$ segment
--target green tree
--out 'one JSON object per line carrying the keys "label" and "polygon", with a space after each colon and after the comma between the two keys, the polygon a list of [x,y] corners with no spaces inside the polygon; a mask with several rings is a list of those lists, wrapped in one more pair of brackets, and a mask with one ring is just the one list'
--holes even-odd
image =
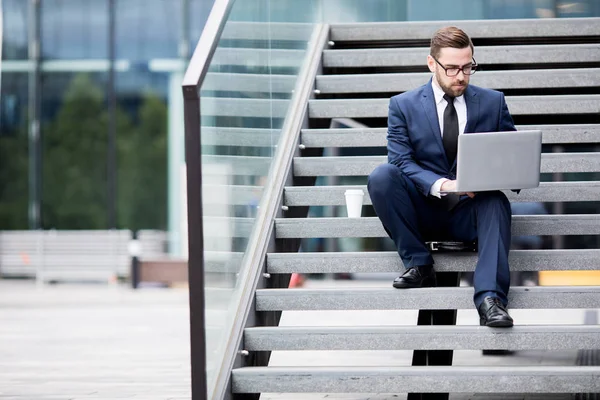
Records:
{"label": "green tree", "polygon": [[[102,90],[85,74],[78,74],[73,79],[64,97],[63,103],[55,119],[45,127],[43,134],[44,151],[43,162],[43,227],[61,229],[107,229],[107,151],[108,115]],[[132,126],[124,113],[119,111],[117,115],[117,132],[128,131]]]}
{"label": "green tree", "polygon": [[166,229],[167,219],[167,108],[165,103],[154,94],[146,93],[139,111],[139,123],[137,127],[127,132],[119,133],[118,145],[119,175],[118,191],[119,195],[119,225],[131,229]]}
{"label": "green tree", "polygon": [[[42,226],[46,229],[107,229],[107,151],[108,113],[102,89],[86,74],[78,74],[71,81],[55,118],[43,127],[43,183]],[[167,222],[167,107],[161,99],[152,94],[145,94],[138,112],[138,124],[134,127],[131,120],[121,109],[117,108],[117,228],[134,229],[165,229]],[[26,129],[22,135],[0,136],[0,229],[27,229],[27,162],[28,161]]]}
{"label": "green tree", "polygon": [[16,132],[3,132],[0,136],[0,230],[28,229],[28,140],[26,123],[22,123]]}

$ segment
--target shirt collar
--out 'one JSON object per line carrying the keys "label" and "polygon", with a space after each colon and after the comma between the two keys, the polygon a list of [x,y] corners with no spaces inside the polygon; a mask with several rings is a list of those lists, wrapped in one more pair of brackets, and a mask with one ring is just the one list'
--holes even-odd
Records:
{"label": "shirt collar", "polygon": [[[446,101],[443,98],[443,97],[445,93],[443,91],[433,79],[431,83],[433,91],[436,105],[439,105],[442,101]],[[464,103],[464,94],[455,98],[455,104],[456,102],[460,103]]]}

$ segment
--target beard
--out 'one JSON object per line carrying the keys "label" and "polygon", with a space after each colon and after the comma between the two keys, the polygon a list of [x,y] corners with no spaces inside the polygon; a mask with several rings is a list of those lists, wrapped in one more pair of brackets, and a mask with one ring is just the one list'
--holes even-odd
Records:
{"label": "beard", "polygon": [[454,97],[458,97],[462,95],[465,91],[468,85],[468,81],[462,79],[454,80],[449,83],[444,82],[442,78],[446,76],[441,76],[440,72],[436,70],[436,79],[441,89],[449,96]]}

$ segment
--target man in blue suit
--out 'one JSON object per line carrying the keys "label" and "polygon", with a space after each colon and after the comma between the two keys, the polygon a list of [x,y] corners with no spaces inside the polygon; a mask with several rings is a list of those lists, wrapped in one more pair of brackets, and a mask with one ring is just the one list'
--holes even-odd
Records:
{"label": "man in blue suit", "polygon": [[414,90],[392,97],[389,106],[388,129],[388,163],[378,167],[369,175],[368,188],[375,211],[392,239],[407,270],[393,282],[393,286],[400,289],[436,286],[434,261],[423,239],[477,241],[479,257],[474,276],[474,301],[480,316],[480,324],[495,327],[510,327],[514,323],[506,310],[510,279],[508,256],[511,240],[511,208],[506,196],[499,191],[445,195],[441,191],[452,191],[456,186],[456,159],[458,135],[465,133],[516,130],[502,93],[468,84],[470,77],[476,70],[477,65],[473,57],[474,48],[471,40],[465,32],[455,27],[446,27],[437,31],[432,38],[427,64],[433,76],[427,84]]}

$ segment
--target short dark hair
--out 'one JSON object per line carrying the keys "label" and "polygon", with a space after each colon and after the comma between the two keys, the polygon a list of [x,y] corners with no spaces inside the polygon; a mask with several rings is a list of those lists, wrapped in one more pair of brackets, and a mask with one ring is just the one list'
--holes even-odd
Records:
{"label": "short dark hair", "polygon": [[442,48],[446,48],[448,47],[460,49],[470,47],[474,54],[474,49],[473,44],[469,36],[462,30],[454,26],[450,26],[439,29],[435,32],[431,40],[430,51],[430,55],[436,58],[438,57]]}

